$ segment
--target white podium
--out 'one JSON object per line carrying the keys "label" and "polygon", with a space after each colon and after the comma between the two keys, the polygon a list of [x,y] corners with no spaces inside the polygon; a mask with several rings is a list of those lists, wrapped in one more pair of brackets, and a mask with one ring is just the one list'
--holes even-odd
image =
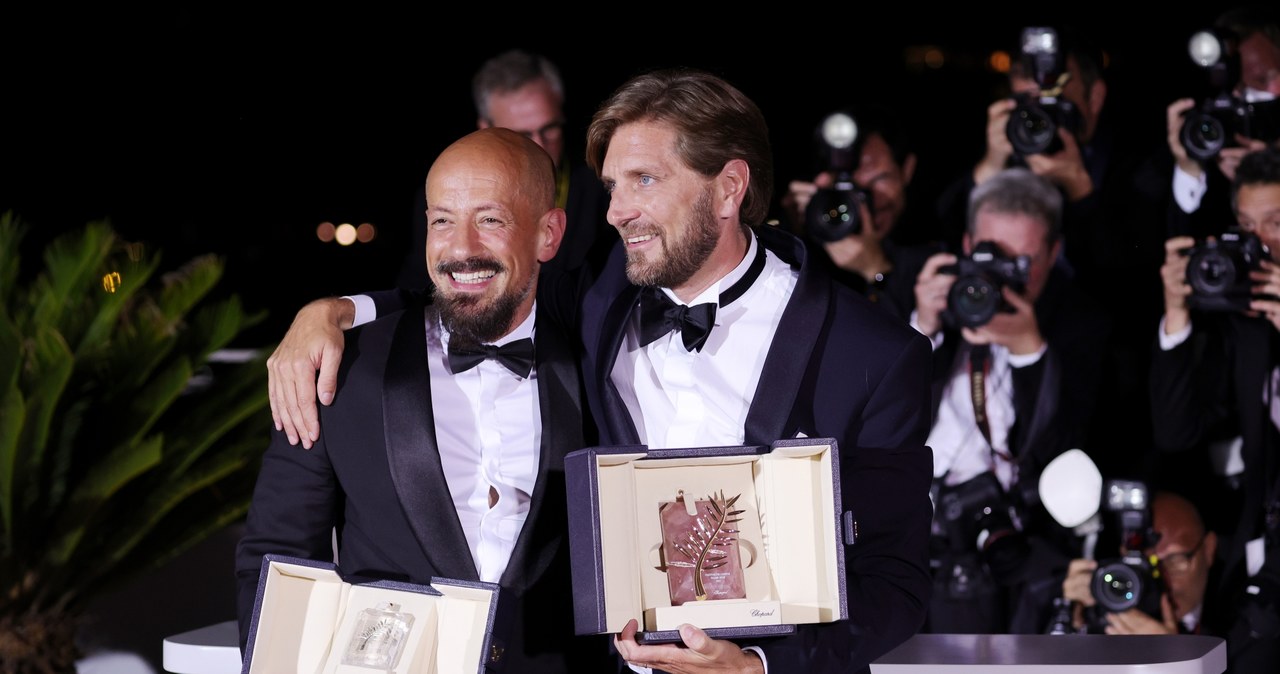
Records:
{"label": "white podium", "polygon": [[238,621],[232,620],[211,625],[165,638],[163,644],[163,669],[172,674],[238,674],[241,670],[241,654],[239,648]]}
{"label": "white podium", "polygon": [[975,674],[979,672],[993,672],[999,674],[1129,674],[1157,672],[1164,674],[1222,674],[1226,668],[1226,644],[1222,638],[1194,635],[1145,635],[1123,636],[1099,635],[997,635],[968,634],[918,634],[871,664],[871,674]]}

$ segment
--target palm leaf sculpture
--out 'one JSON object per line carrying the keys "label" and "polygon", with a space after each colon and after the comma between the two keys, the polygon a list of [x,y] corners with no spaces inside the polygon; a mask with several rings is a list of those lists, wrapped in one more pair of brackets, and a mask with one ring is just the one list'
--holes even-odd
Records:
{"label": "palm leaf sculpture", "polygon": [[714,494],[709,495],[704,514],[697,517],[685,540],[674,542],[673,547],[690,560],[668,560],[668,565],[694,569],[695,599],[703,602],[707,597],[702,578],[703,571],[724,566],[729,559],[728,547],[736,544],[736,535],[740,532],[730,526],[742,520],[740,516],[745,510],[731,510],[742,494],[726,499],[722,490],[718,496]]}
{"label": "palm leaf sculpture", "polygon": [[150,571],[245,515],[269,422],[263,361],[221,366],[209,385],[193,375],[212,373],[208,357],[262,317],[245,314],[237,297],[214,300],[210,296],[224,269],[220,259],[201,256],[156,280],[159,258],[122,241],[106,223],[93,223],[55,239],[44,251],[43,268],[25,283],[19,269],[21,240],[26,229],[12,214],[0,214],[0,669],[7,673],[74,671],[77,621],[91,598],[116,584]]}

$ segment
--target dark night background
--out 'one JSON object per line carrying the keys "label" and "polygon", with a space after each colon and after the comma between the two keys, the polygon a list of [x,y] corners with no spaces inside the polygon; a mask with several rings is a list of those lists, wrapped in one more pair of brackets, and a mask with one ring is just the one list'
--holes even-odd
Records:
{"label": "dark night background", "polygon": [[[1073,21],[1091,32],[1108,53],[1109,107],[1134,140],[1158,148],[1163,141],[1163,108],[1177,96],[1203,94],[1204,79],[1185,56],[1185,40],[1213,14],[1174,16],[1158,31],[1145,21],[1081,20],[1079,4],[1071,12],[960,12],[939,15],[895,10],[834,16],[758,17],[752,27],[723,34],[724,26],[638,18],[572,30],[528,12],[501,18],[503,26],[486,26],[477,18],[454,23],[351,11],[287,15],[178,7],[160,14],[22,18],[5,22],[6,55],[0,62],[0,212],[12,209],[33,228],[24,245],[25,271],[36,267],[40,248],[56,233],[107,217],[123,236],[162,250],[166,269],[205,251],[224,255],[228,264],[223,290],[239,292],[250,307],[269,310],[269,320],[243,337],[246,346],[277,340],[301,303],[322,295],[389,287],[405,254],[411,205],[431,160],[447,144],[475,127],[469,78],[483,60],[514,45],[545,53],[560,65],[566,84],[570,151],[581,152],[581,138],[595,106],[632,74],[656,66],[688,65],[715,71],[740,87],[760,105],[771,125],[779,190],[791,179],[812,174],[810,135],[820,115],[845,103],[878,101],[896,104],[916,133],[920,183],[938,185],[971,166],[982,151],[986,105],[1002,92],[1004,78],[986,65],[990,49],[1011,47],[1022,25]],[[319,222],[372,222],[380,229],[375,243],[346,248],[318,242],[313,230]],[[920,65],[927,47],[941,48],[946,60],[938,69]]]}
{"label": "dark night background", "polygon": [[[970,169],[983,150],[986,105],[1003,93],[1004,77],[986,66],[992,48],[1010,49],[1021,26],[1070,22],[1091,31],[1108,56],[1108,109],[1128,141],[1159,151],[1164,141],[1164,108],[1173,98],[1205,94],[1205,79],[1185,55],[1186,39],[1218,11],[1217,7],[1154,19],[1119,20],[1078,2],[1065,10],[952,9],[943,14],[904,5],[899,9],[847,8],[832,16],[783,6],[749,17],[740,6],[716,8],[731,13],[712,24],[627,5],[627,17],[597,21],[585,11],[576,31],[565,27],[560,5],[452,10],[476,15],[450,21],[351,10],[284,14],[217,6],[177,6],[131,15],[101,10],[31,17],[0,9],[0,210],[12,210],[32,227],[23,246],[24,273],[35,273],[41,248],[59,233],[107,218],[124,237],[162,251],[165,270],[207,251],[224,256],[228,269],[220,292],[238,292],[250,308],[268,311],[268,319],[241,338],[236,346],[257,347],[275,343],[303,302],[321,296],[390,287],[407,252],[410,211],[432,157],[475,125],[469,78],[482,61],[512,46],[542,52],[559,64],[566,84],[569,149],[578,153],[593,109],[629,76],[652,67],[684,65],[704,68],[728,78],[759,104],[771,126],[779,191],[790,179],[812,176],[810,134],[823,114],[846,104],[878,101],[894,104],[915,133],[919,184],[925,193]],[[232,530],[186,554],[186,561],[146,580],[153,605],[140,613],[136,587],[105,598],[96,626],[101,644],[138,650],[158,666],[160,637],[233,617]],[[314,228],[321,222],[373,222],[380,233],[374,243],[346,248],[317,241]],[[925,67],[920,56],[931,47],[946,56],[940,67]],[[201,588],[189,597],[155,588]]]}

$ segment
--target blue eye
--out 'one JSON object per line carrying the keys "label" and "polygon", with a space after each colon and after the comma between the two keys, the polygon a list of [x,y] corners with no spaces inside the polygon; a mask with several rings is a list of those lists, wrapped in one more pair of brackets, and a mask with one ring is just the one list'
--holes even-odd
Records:
{"label": "blue eye", "polygon": [[640,185],[652,185],[655,179],[651,176],[647,175],[642,175],[639,179]]}

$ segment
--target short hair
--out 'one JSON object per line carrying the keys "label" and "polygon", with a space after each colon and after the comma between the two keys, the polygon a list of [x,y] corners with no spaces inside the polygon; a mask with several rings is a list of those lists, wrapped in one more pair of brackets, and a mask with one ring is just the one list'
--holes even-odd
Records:
{"label": "short hair", "polygon": [[518,49],[513,49],[497,55],[485,62],[472,78],[472,94],[477,113],[483,119],[492,121],[489,112],[489,103],[492,95],[513,92],[532,82],[542,79],[547,81],[554,93],[563,101],[563,85],[558,69],[550,60],[543,56]]}
{"label": "short hair", "polygon": [[1241,160],[1236,169],[1231,191],[1233,209],[1235,206],[1238,193],[1241,187],[1255,185],[1280,184],[1280,148],[1268,147],[1246,154]]}
{"label": "short hair", "polygon": [[1229,32],[1240,41],[1244,41],[1256,34],[1260,33],[1272,44],[1280,48],[1280,13],[1269,6],[1258,4],[1237,7],[1226,11],[1219,15],[1213,24],[1215,28]]}
{"label": "short hair", "polygon": [[911,135],[907,131],[903,122],[903,116],[890,107],[879,104],[869,104],[852,107],[848,111],[858,124],[863,139],[875,135],[879,136],[887,145],[896,164],[903,166],[906,160],[914,151]]}
{"label": "short hair", "polygon": [[1045,179],[1022,167],[1016,167],[1004,170],[974,188],[970,193],[968,213],[968,232],[973,235],[978,213],[983,210],[994,213],[1027,215],[1042,221],[1047,227],[1046,242],[1053,245],[1061,236],[1062,196],[1058,189]]}
{"label": "short hair", "polygon": [[767,124],[757,105],[728,82],[710,73],[689,69],[677,68],[650,72],[633,78],[617,89],[595,114],[587,133],[587,161],[599,177],[611,138],[621,125],[639,122],[659,122],[673,126],[677,133],[676,152],[688,169],[708,177],[717,175],[728,161],[741,158],[750,168],[749,184],[740,209],[740,221],[745,226],[762,224],[772,203],[773,167]]}

